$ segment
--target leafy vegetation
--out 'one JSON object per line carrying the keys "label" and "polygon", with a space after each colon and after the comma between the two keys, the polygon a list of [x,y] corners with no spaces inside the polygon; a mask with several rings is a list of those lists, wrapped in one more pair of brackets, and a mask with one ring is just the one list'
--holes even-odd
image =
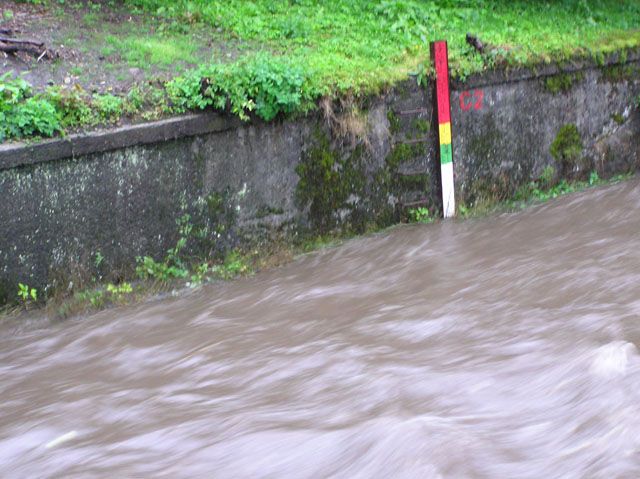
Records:
{"label": "leafy vegetation", "polygon": [[223,111],[228,109],[242,119],[248,119],[250,112],[254,111],[257,116],[268,121],[280,114],[289,114],[310,109],[313,105],[312,101],[320,93],[309,88],[308,76],[301,63],[264,54],[258,54],[231,64],[215,64],[201,67],[169,82],[166,87],[175,111],[204,109],[210,106]]}
{"label": "leafy vegetation", "polygon": [[106,287],[106,291],[111,294],[115,296],[116,295],[128,294],[133,292],[133,289],[130,283],[124,282],[116,286],[110,282]]}
{"label": "leafy vegetation", "polygon": [[421,223],[430,223],[434,220],[431,216],[428,208],[424,207],[419,207],[417,208],[412,208],[408,210],[408,214],[410,222]]}
{"label": "leafy vegetation", "polygon": [[96,94],[90,95],[78,87],[66,90],[58,87],[51,87],[44,92],[35,94],[30,84],[20,76],[15,77],[11,71],[0,76],[0,141],[30,137],[49,137],[80,126],[93,126],[117,121],[124,115],[131,115],[140,111],[145,107],[157,107],[158,105],[143,96],[139,88],[135,88],[124,98],[109,94]]}
{"label": "leafy vegetation", "polygon": [[189,274],[189,272],[182,257],[182,252],[187,244],[193,230],[193,226],[191,223],[191,215],[185,214],[176,220],[178,226],[179,236],[175,246],[167,251],[165,258],[161,261],[157,261],[149,256],[140,257],[136,258],[137,265],[136,272],[139,278],[143,280],[152,279],[158,280],[164,282],[174,279],[186,278]]}
{"label": "leafy vegetation", "polygon": [[[464,76],[484,68],[486,64],[502,61],[521,63],[525,62],[567,58],[576,53],[600,53],[637,45],[640,41],[640,34],[629,30],[640,28],[640,5],[637,1],[591,0],[541,1],[537,2],[498,0],[465,0],[458,2],[439,0],[428,2],[413,0],[333,0],[320,2],[313,0],[258,0],[250,2],[239,0],[125,0],[128,4],[144,12],[151,12],[166,20],[186,24],[202,24],[221,29],[232,38],[247,42],[257,41],[274,53],[305,61],[312,73],[314,86],[344,89],[377,88],[382,84],[404,78],[409,71],[415,71],[428,56],[428,41],[437,38],[448,39],[454,73]],[[486,43],[494,46],[485,59],[466,44],[465,36],[468,31],[479,35]]]}
{"label": "leafy vegetation", "polygon": [[216,264],[210,265],[211,257],[204,261],[200,257],[192,258],[185,252],[189,242],[199,233],[192,223],[191,215],[185,214],[176,220],[179,236],[175,246],[169,249],[165,257],[160,261],[156,261],[151,256],[137,257],[136,272],[140,280],[154,280],[165,283],[173,280],[190,279],[189,286],[196,286],[210,278],[230,279],[236,276],[250,272],[250,268],[245,259],[238,251],[233,250],[226,255],[223,262]]}
{"label": "leafy vegetation", "polygon": [[18,287],[18,294],[17,292],[18,297],[25,306],[30,302],[33,301],[33,302],[37,301],[38,297],[37,288],[32,288],[25,284],[19,282]]}
{"label": "leafy vegetation", "polygon": [[51,136],[60,130],[60,116],[53,104],[47,99],[39,95],[32,96],[31,87],[23,78],[12,78],[10,71],[0,76],[0,141],[4,141],[6,138],[25,137],[36,135]]}

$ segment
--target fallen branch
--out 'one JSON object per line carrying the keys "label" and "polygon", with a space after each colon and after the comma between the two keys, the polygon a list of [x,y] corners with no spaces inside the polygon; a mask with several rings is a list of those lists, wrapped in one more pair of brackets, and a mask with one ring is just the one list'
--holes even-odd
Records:
{"label": "fallen branch", "polygon": [[14,54],[23,51],[32,54],[40,59],[44,57],[53,58],[57,55],[47,49],[44,42],[26,39],[17,39],[0,36],[0,52],[11,54]]}
{"label": "fallen branch", "polygon": [[20,45],[30,45],[39,47],[43,47],[44,46],[44,42],[26,39],[17,39],[0,36],[0,42],[5,43],[12,43]]}

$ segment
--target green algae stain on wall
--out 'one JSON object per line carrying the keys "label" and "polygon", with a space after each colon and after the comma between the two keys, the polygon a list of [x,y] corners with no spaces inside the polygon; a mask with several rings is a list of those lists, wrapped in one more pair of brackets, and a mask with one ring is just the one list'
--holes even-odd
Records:
{"label": "green algae stain on wall", "polygon": [[337,224],[337,212],[341,209],[352,205],[357,201],[357,197],[363,193],[365,181],[361,163],[362,157],[362,146],[357,146],[350,155],[343,157],[331,148],[328,137],[318,133],[316,137],[316,143],[304,156],[302,161],[295,170],[299,177],[296,194],[296,199],[303,208],[308,207],[310,220],[313,226],[322,232],[329,230]]}
{"label": "green algae stain on wall", "polygon": [[612,65],[601,67],[601,80],[610,83],[619,83],[626,81],[636,80],[640,78],[640,68],[636,65]]}
{"label": "green algae stain on wall", "polygon": [[296,193],[296,199],[301,209],[308,209],[311,226],[318,231],[325,232],[335,228],[352,231],[358,233],[366,230],[369,226],[384,227],[400,220],[400,208],[404,198],[418,195],[422,198],[428,196],[431,178],[429,173],[421,171],[413,171],[412,163],[427,154],[427,145],[423,143],[408,144],[399,142],[393,146],[381,164],[377,164],[375,172],[371,172],[372,163],[369,151],[361,144],[349,151],[333,148],[328,137],[323,133],[317,133],[313,147],[304,154],[301,163],[295,168],[299,178]]}
{"label": "green algae stain on wall", "polygon": [[543,83],[545,90],[554,95],[561,93],[565,93],[571,90],[576,83],[584,80],[584,75],[581,71],[577,73],[564,73],[551,76],[545,78]]}
{"label": "green algae stain on wall", "polygon": [[582,159],[583,145],[581,136],[575,124],[566,124],[561,127],[550,147],[550,152],[555,161],[559,163],[563,175],[572,175],[581,169],[582,165]]}

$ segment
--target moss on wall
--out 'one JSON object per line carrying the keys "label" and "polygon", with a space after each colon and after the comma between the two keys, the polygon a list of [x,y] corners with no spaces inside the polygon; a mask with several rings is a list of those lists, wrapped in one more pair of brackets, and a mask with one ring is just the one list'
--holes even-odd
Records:
{"label": "moss on wall", "polygon": [[304,156],[301,162],[296,168],[296,172],[300,178],[296,189],[296,199],[302,208],[308,207],[310,220],[314,228],[321,232],[326,232],[337,225],[338,215],[338,210],[347,207],[352,208],[354,203],[347,206],[347,202],[352,196],[356,197],[362,194],[365,186],[365,179],[361,163],[363,151],[362,146],[357,146],[349,156],[341,157],[337,151],[333,150],[326,135],[317,132],[315,144]]}
{"label": "moss on wall", "polygon": [[413,144],[399,143],[394,146],[389,154],[385,159],[387,167],[393,170],[397,170],[399,166],[414,159],[418,155],[426,153],[424,144],[419,143]]}
{"label": "moss on wall", "polygon": [[601,67],[601,80],[612,83],[619,83],[624,81],[628,81],[640,78],[640,68],[636,65],[610,65]]}
{"label": "moss on wall", "polygon": [[387,112],[387,119],[389,123],[389,130],[391,134],[397,134],[400,130],[400,122],[399,118],[395,113],[393,110],[389,109]]}
{"label": "moss on wall", "polygon": [[584,75],[581,71],[577,73],[565,73],[559,74],[545,78],[543,84],[545,90],[552,94],[565,93],[572,89],[576,82],[582,81],[584,79]]}
{"label": "moss on wall", "polygon": [[469,140],[469,151],[475,163],[474,168],[479,171],[483,175],[499,165],[501,161],[500,148],[504,138],[504,134],[497,125],[493,114],[488,114],[480,126],[479,130],[473,132]]}
{"label": "moss on wall", "polygon": [[613,120],[616,124],[621,125],[625,122],[625,119],[623,115],[619,113],[615,113],[611,115],[612,120]]}
{"label": "moss on wall", "polygon": [[583,143],[578,129],[575,124],[566,124],[561,127],[550,147],[550,152],[553,158],[560,164],[563,175],[572,176],[581,169],[582,161]]}
{"label": "moss on wall", "polygon": [[301,208],[308,208],[311,225],[317,231],[324,232],[336,228],[358,232],[363,231],[371,224],[381,227],[397,222],[400,218],[399,206],[401,206],[403,195],[410,194],[426,197],[429,191],[430,175],[425,172],[403,172],[403,166],[415,161],[427,154],[427,145],[423,143],[396,143],[385,159],[384,165],[377,167],[377,171],[372,175],[370,170],[371,162],[368,151],[361,145],[350,151],[346,152],[332,148],[329,139],[325,134],[317,132],[313,147],[304,156],[296,171],[300,178],[297,186],[296,197],[298,204]]}
{"label": "moss on wall", "polygon": [[415,130],[420,133],[424,134],[429,132],[431,128],[431,125],[429,121],[419,118],[413,121],[411,126]]}

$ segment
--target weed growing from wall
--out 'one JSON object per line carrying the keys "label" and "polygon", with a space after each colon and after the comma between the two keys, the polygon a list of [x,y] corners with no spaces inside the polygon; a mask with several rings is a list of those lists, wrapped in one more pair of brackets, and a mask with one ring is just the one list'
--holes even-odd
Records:
{"label": "weed growing from wall", "polygon": [[419,207],[417,208],[412,208],[408,210],[408,217],[410,222],[419,223],[423,223],[425,224],[433,222],[434,219],[431,215],[428,208],[424,207]]}
{"label": "weed growing from wall", "polygon": [[36,288],[32,288],[25,284],[19,282],[18,286],[18,290],[17,295],[21,302],[25,305],[29,304],[31,302],[36,302],[38,299],[38,293]]}

